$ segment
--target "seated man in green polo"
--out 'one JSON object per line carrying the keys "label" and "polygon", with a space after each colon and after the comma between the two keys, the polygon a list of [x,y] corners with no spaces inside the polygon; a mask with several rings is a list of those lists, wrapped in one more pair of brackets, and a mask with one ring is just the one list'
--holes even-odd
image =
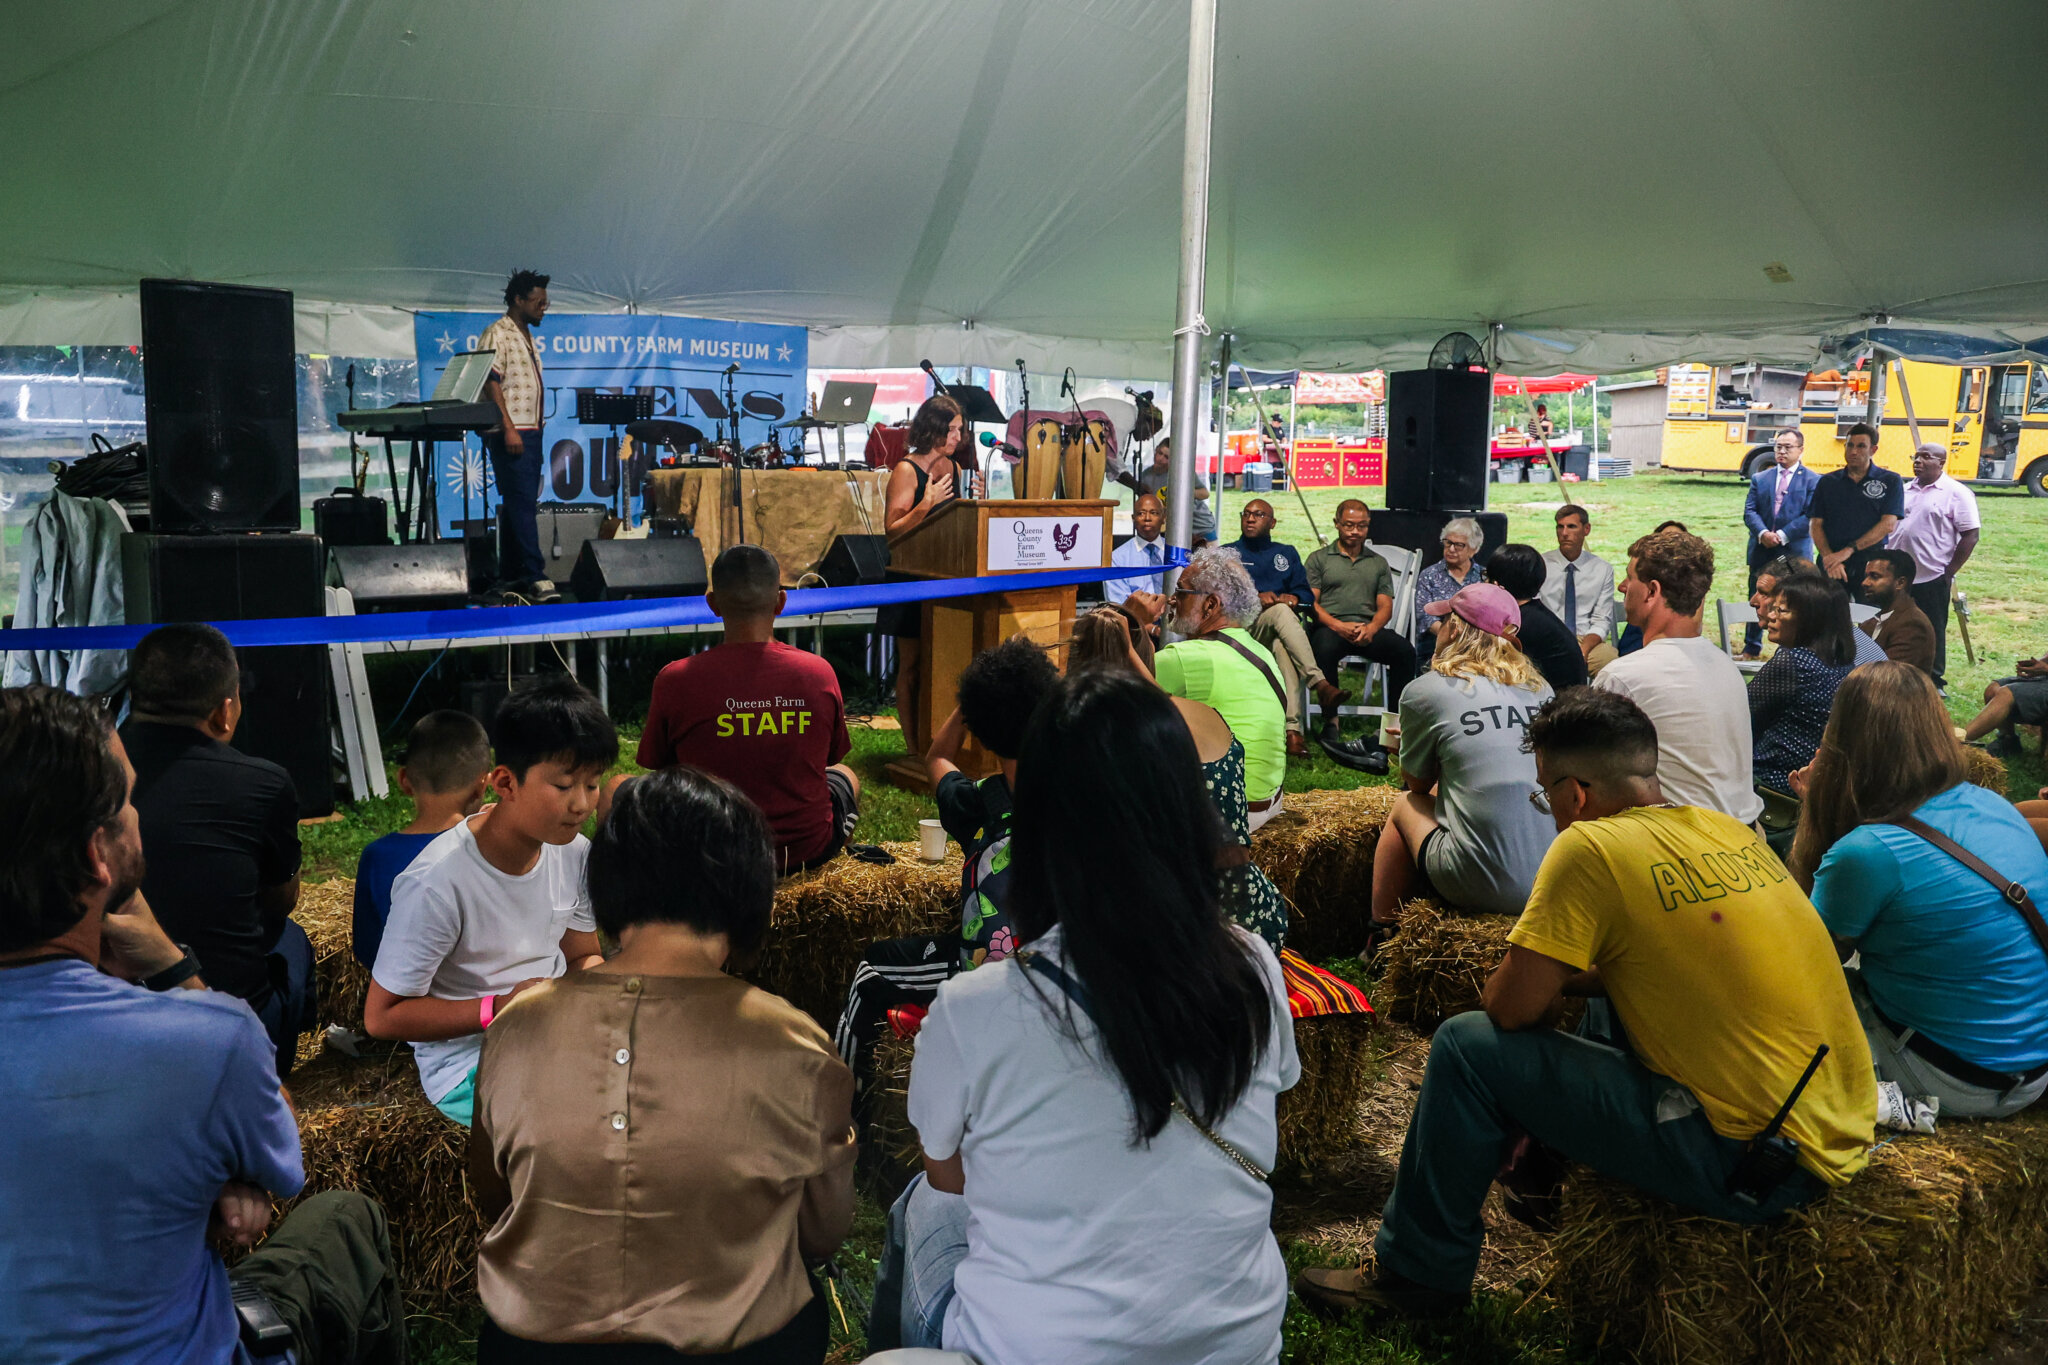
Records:
{"label": "seated man in green polo", "polygon": [[1257,829],[1279,811],[1287,761],[1284,692],[1275,657],[1251,636],[1247,627],[1261,612],[1258,592],[1234,548],[1213,547],[1197,552],[1179,575],[1171,603],[1157,594],[1135,592],[1126,600],[1125,607],[1147,625],[1160,620],[1183,639],[1157,652],[1152,667],[1163,691],[1213,706],[1229,724],[1245,752],[1245,785],[1252,829]]}
{"label": "seated man in green polo", "polygon": [[[1560,830],[1478,1010],[1453,1017],[1434,1035],[1422,1088],[1375,1244],[1376,1271],[1306,1269],[1296,1280],[1303,1299],[1317,1306],[1419,1316],[1452,1311],[1466,1303],[1483,1242],[1482,1207],[1503,1161],[1522,1139],[1673,1203],[1731,1222],[1763,1222],[1844,1183],[1867,1163],[1878,1105],[1872,1059],[1827,928],[1787,871],[1752,830],[1716,810],[1665,804],[1658,780],[1655,726],[1631,699],[1583,686],[1566,690],[1536,714],[1526,739],[1537,760],[1538,798]],[[1790,1167],[1764,1173],[1747,1152],[1788,1098],[1798,1092],[1781,1132],[1797,1146]],[[1580,1036],[1554,1031],[1567,995],[1592,997]],[[1802,1091],[1797,1087],[1822,1044],[1827,1050]],[[1611,1011],[1622,1031],[1595,1041]]]}
{"label": "seated man in green polo", "polygon": [[1378,774],[1388,771],[1387,745],[1397,728],[1400,695],[1418,671],[1414,646],[1395,629],[1389,628],[1396,588],[1389,562],[1369,547],[1370,511],[1361,500],[1344,500],[1335,512],[1336,541],[1308,555],[1305,568],[1311,588],[1314,623],[1308,639],[1324,678],[1338,684],[1341,659],[1355,657],[1386,666],[1383,702],[1385,714],[1379,738],[1371,744],[1343,742],[1335,707],[1325,708],[1320,743],[1338,762]]}

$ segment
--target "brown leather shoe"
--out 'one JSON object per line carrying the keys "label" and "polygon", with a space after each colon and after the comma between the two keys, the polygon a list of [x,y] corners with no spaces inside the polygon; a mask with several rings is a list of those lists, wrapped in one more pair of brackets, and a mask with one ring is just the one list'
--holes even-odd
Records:
{"label": "brown leather shoe", "polygon": [[1351,692],[1325,679],[1316,685],[1313,690],[1318,704],[1328,712],[1332,712],[1351,697]]}
{"label": "brown leather shoe", "polygon": [[1305,1268],[1295,1277],[1294,1290],[1308,1307],[1330,1315],[1361,1311],[1372,1317],[1437,1318],[1460,1312],[1470,1303],[1470,1293],[1458,1293],[1430,1288],[1385,1271],[1369,1279],[1361,1266],[1347,1269],[1329,1268]]}
{"label": "brown leather shoe", "polygon": [[1286,755],[1291,758],[1306,758],[1310,756],[1308,748],[1303,736],[1299,731],[1286,731],[1285,740]]}

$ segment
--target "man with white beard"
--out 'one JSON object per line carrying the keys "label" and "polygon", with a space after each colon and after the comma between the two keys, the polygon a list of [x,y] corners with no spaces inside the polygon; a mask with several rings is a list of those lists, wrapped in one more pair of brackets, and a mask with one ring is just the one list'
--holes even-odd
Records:
{"label": "man with white beard", "polygon": [[1124,605],[1148,625],[1170,615],[1167,626],[1184,639],[1157,652],[1154,661],[1155,678],[1165,692],[1210,705],[1225,718],[1245,751],[1245,790],[1254,831],[1279,811],[1287,761],[1283,686],[1273,655],[1245,629],[1261,611],[1258,593],[1234,549],[1215,547],[1197,552],[1179,575],[1172,601],[1152,593],[1132,593]]}

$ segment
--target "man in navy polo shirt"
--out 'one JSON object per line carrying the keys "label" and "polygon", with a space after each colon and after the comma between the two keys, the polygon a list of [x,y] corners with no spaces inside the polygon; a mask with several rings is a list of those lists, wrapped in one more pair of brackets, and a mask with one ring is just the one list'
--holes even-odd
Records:
{"label": "man in navy polo shirt", "polygon": [[1348,693],[1327,679],[1320,669],[1297,612],[1314,600],[1303,557],[1292,545],[1271,539],[1276,517],[1268,501],[1254,498],[1241,509],[1241,537],[1228,547],[1238,555],[1259,594],[1261,613],[1248,629],[1254,638],[1274,653],[1286,691],[1286,747],[1289,757],[1306,757],[1301,694],[1304,682],[1313,689],[1326,717],[1333,717]]}
{"label": "man in navy polo shirt", "polygon": [[1874,463],[1879,434],[1870,424],[1858,423],[1848,429],[1844,444],[1845,466],[1820,477],[1809,503],[1810,532],[1819,567],[1830,577],[1843,582],[1858,601],[1865,601],[1862,584],[1867,556],[1882,545],[1904,514],[1905,493],[1903,476]]}

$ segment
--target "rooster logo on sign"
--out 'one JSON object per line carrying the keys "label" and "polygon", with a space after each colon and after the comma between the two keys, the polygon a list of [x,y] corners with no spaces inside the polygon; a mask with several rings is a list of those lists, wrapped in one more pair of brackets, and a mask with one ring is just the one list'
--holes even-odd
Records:
{"label": "rooster logo on sign", "polygon": [[1053,546],[1064,562],[1068,557],[1070,551],[1077,545],[1079,524],[1077,521],[1072,527],[1062,530],[1055,521],[1052,533]]}

